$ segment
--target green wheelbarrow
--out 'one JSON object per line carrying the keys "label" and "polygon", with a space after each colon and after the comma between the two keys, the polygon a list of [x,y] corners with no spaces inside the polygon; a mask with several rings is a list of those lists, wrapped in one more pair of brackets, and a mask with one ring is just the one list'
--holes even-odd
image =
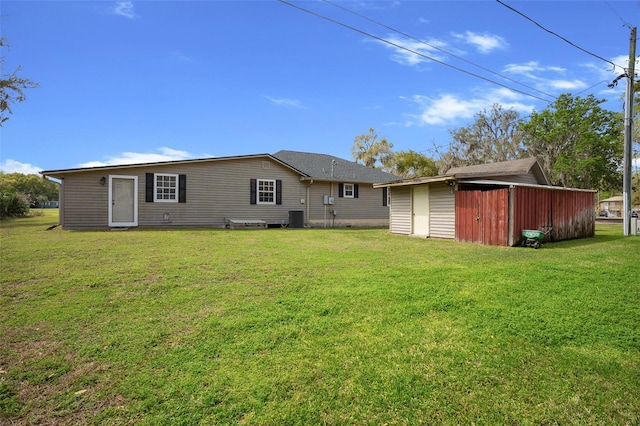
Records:
{"label": "green wheelbarrow", "polygon": [[547,226],[543,226],[540,230],[526,230],[526,229],[522,231],[522,241],[521,243],[522,247],[532,247],[535,249],[539,249],[542,245],[542,241],[546,235],[551,232],[552,228]]}

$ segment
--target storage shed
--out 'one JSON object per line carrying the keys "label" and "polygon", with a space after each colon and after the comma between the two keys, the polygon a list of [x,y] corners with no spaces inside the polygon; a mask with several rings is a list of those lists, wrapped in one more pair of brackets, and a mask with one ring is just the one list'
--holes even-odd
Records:
{"label": "storage shed", "polygon": [[546,241],[556,241],[594,236],[595,230],[595,191],[550,186],[546,177],[535,158],[450,169],[444,176],[411,179],[398,182],[376,185],[389,188],[390,200],[390,233],[424,237],[446,238],[489,245],[512,246],[520,243],[522,230],[551,227],[552,231],[546,237]]}

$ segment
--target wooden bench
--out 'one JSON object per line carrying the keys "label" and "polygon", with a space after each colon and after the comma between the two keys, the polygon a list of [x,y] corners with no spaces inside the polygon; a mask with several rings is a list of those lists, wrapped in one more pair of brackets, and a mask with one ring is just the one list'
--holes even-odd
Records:
{"label": "wooden bench", "polygon": [[229,219],[225,218],[225,228],[230,229],[267,229],[267,222],[263,220],[257,219]]}

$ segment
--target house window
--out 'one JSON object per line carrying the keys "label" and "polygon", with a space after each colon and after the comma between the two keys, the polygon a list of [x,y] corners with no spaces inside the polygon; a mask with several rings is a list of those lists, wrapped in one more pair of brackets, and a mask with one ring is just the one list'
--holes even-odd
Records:
{"label": "house window", "polygon": [[353,184],[345,183],[344,186],[344,197],[347,198],[353,198],[354,196],[354,186]]}
{"label": "house window", "polygon": [[276,180],[267,180],[257,179],[257,204],[276,204],[276,196],[275,198],[276,190]]}
{"label": "house window", "polygon": [[155,195],[154,202],[178,202],[178,174],[155,174],[155,182],[154,193]]}
{"label": "house window", "polygon": [[269,179],[258,179],[252,178],[250,181],[250,204],[255,205],[255,204],[272,205],[282,205],[282,180],[276,179],[277,180]]}
{"label": "house window", "polygon": [[338,186],[339,197],[350,198],[358,198],[358,184],[348,183],[339,183]]}

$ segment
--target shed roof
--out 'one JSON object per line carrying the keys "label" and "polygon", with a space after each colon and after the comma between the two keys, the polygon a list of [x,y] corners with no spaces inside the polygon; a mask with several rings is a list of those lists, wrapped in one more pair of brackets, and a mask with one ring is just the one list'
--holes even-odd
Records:
{"label": "shed roof", "polygon": [[303,152],[285,150],[280,150],[272,156],[307,175],[307,179],[312,179],[328,181],[344,181],[358,183],[380,183],[396,181],[400,180],[401,178],[392,174],[354,162],[342,159],[331,155]]}
{"label": "shed roof", "polygon": [[497,162],[461,167],[454,167],[449,169],[444,176],[451,176],[458,179],[471,178],[477,178],[503,176],[508,176],[533,174],[539,184],[544,185],[549,185],[549,182],[544,172],[535,157],[529,158],[501,162]]}

